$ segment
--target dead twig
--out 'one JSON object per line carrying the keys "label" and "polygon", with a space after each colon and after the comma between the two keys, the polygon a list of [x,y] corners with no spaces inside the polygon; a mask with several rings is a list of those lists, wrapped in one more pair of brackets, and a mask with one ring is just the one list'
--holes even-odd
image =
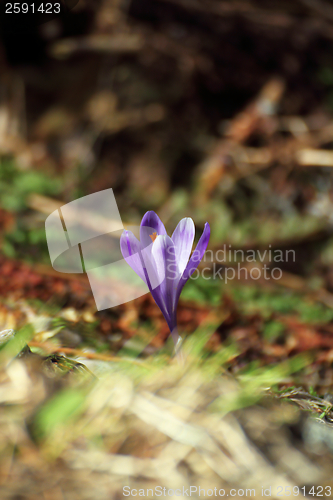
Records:
{"label": "dead twig", "polygon": [[141,365],[143,363],[133,359],[120,358],[119,356],[113,356],[97,353],[91,352],[87,352],[83,350],[67,347],[57,346],[49,342],[42,342],[32,341],[27,344],[31,347],[36,347],[53,354],[58,353],[95,360],[110,362],[116,362],[125,361]]}

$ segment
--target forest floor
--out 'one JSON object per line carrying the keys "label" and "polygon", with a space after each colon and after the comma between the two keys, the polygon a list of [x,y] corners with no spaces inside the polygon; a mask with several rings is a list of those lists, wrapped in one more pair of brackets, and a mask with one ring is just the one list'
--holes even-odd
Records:
{"label": "forest floor", "polygon": [[[238,499],[245,489],[254,489],[252,496],[332,496],[333,411],[333,121],[333,11],[328,0],[267,2],[134,0],[126,6],[107,0],[93,3],[86,0],[65,15],[44,24],[17,43],[17,33],[1,32],[0,171],[0,330],[14,329],[15,336],[0,340],[0,500],[73,500],[123,498],[123,486],[146,490],[154,487],[219,489]],[[210,257],[200,264],[201,276],[186,283],[178,309],[179,330],[183,338],[181,363],[175,356],[165,320],[149,294],[115,308],[97,311],[87,275],[58,273],[51,266],[45,236],[45,216],[73,199],[112,187],[125,225],[138,225],[146,210],[156,210],[170,233],[182,217],[192,216],[199,236],[206,221],[211,224]]]}

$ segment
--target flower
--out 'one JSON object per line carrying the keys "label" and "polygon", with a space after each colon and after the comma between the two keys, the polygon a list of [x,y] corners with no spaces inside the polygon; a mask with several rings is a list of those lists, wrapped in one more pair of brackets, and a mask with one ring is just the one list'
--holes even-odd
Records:
{"label": "flower", "polygon": [[146,283],[156,303],[165,317],[174,341],[176,345],[179,339],[177,328],[177,307],[182,289],[202,259],[207,247],[210,236],[210,227],[207,222],[194,252],[190,258],[195,232],[194,221],[190,218],[181,219],[170,239],[163,224],[155,212],[149,211],[143,217],[140,227],[140,242],[131,231],[125,230],[120,238],[120,246],[123,257],[140,278]]}

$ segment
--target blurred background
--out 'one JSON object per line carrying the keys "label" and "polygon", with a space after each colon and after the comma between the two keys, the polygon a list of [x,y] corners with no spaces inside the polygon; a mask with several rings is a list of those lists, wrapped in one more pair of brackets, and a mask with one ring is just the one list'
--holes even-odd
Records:
{"label": "blurred background", "polygon": [[[29,28],[29,32],[10,29],[2,16],[0,41],[0,328],[20,331],[31,348],[1,349],[2,375],[0,393],[2,427],[0,476],[1,498],[52,500],[122,498],[121,486],[203,484],[207,487],[254,487],[261,497],[261,486],[330,487],[332,467],[333,304],[333,3],[329,0],[125,0],[81,0],[47,22]],[[45,237],[45,218],[70,200],[113,187],[123,223],[137,226],[147,209],[157,211],[170,235],[181,218],[191,216],[195,222],[197,240],[207,220],[211,226],[210,250],[215,253],[227,248],[256,253],[256,259],[241,261],[247,270],[226,283],[215,271],[238,267],[237,258],[225,252],[223,263],[203,262],[211,271],[186,285],[179,308],[179,328],[187,343],[193,368],[182,374],[170,358],[172,352],[164,319],[149,295],[110,310],[97,311],[86,275],[61,274],[52,269]],[[67,377],[86,367],[96,376],[109,374],[93,392]],[[177,424],[161,425],[165,411],[191,424],[188,440],[178,439]],[[265,264],[280,270],[274,277],[261,273]],[[7,363],[22,351],[14,371]],[[279,252],[280,260],[274,263],[267,250]]]}

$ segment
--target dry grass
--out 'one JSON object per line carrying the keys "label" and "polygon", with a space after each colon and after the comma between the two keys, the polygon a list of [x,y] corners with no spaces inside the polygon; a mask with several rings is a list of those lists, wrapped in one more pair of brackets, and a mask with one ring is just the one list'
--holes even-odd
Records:
{"label": "dry grass", "polygon": [[[0,384],[1,411],[0,416],[0,499],[50,500],[123,498],[123,486],[143,490],[147,498],[158,498],[146,491],[157,486],[188,491],[190,486],[204,489],[200,497],[209,497],[208,489],[222,489],[230,496],[230,489],[255,489],[255,497],[261,497],[263,488],[272,488],[272,497],[277,499],[279,488],[330,484],[331,456],[328,451],[333,448],[332,430],[330,426],[320,423],[291,404],[274,397],[265,395],[267,386],[287,378],[288,374],[306,363],[306,358],[288,364],[259,371],[237,380],[221,370],[221,364],[233,355],[230,349],[216,355],[203,361],[197,353],[209,332],[200,331],[184,343],[184,363],[162,356],[133,363],[128,359],[119,359],[118,363],[87,360],[87,365],[100,376],[94,377],[82,370],[58,370],[50,360],[30,353],[14,359],[15,349],[19,350],[20,343],[2,350]],[[291,399],[298,396],[291,390]],[[199,498],[193,489],[192,498]]]}

